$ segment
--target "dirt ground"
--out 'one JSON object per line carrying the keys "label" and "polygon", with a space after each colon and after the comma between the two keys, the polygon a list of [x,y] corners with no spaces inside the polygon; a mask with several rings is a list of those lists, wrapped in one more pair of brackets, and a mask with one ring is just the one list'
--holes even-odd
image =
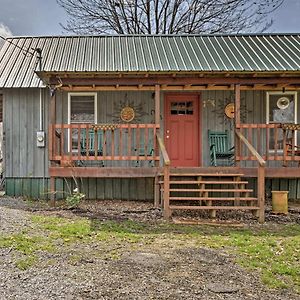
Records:
{"label": "dirt ground", "polygon": [[[166,245],[166,232],[156,237],[155,242],[148,244],[139,243],[134,247],[125,247],[119,242],[106,245],[102,243],[83,243],[71,244],[59,253],[44,252],[39,254],[39,263],[26,270],[20,270],[14,264],[17,254],[14,250],[0,247],[0,299],[124,299],[236,299],[260,299],[264,300],[287,299],[292,300],[300,299],[299,295],[288,289],[276,290],[271,290],[260,282],[258,274],[248,272],[235,263],[235,257],[223,251],[200,247],[191,246],[187,240],[184,244],[177,241],[169,241]],[[35,215],[58,216],[72,219],[82,217],[103,221],[112,220],[129,220],[146,222],[153,225],[163,221],[160,209],[153,209],[152,203],[116,201],[85,202],[79,209],[74,210],[52,209],[39,204],[26,202],[21,199],[0,198],[0,235],[14,234],[33,226],[31,216]],[[280,217],[267,214],[267,225],[289,222],[300,223],[299,211],[297,209],[287,217]],[[111,247],[110,251],[121,249],[120,256],[113,258],[94,254],[106,251],[106,247]],[[243,220],[247,225],[256,221],[250,217]],[[77,260],[69,259],[78,255]]]}

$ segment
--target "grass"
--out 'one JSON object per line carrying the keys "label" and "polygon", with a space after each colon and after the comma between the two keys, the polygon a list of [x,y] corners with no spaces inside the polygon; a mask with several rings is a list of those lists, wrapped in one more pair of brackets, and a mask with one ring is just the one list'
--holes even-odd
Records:
{"label": "grass", "polygon": [[[71,244],[83,245],[87,243],[99,244],[103,250],[100,257],[106,259],[119,259],[123,251],[145,248],[174,247],[204,247],[223,250],[230,253],[236,258],[236,262],[246,269],[258,271],[261,275],[261,280],[268,286],[272,288],[292,288],[300,294],[300,225],[257,226],[252,228],[239,228],[199,226],[187,226],[164,223],[154,225],[130,221],[105,221],[101,222],[93,219],[79,218],[70,219],[48,216],[36,215],[32,217],[33,227],[32,233],[24,232],[10,236],[0,237],[0,248],[11,248],[21,253],[25,257],[16,261],[16,266],[22,270],[28,269],[38,261],[38,251],[57,251],[58,244],[65,249]],[[69,257],[70,264],[78,262],[82,255],[79,251]]]}

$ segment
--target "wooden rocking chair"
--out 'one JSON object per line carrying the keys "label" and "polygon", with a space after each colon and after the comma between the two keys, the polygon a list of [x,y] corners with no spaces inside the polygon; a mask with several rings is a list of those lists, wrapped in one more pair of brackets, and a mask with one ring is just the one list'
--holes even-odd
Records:
{"label": "wooden rocking chair", "polygon": [[210,160],[211,166],[230,166],[234,164],[234,146],[230,148],[229,141],[229,135],[227,130],[224,132],[217,132],[209,130],[208,131],[209,148],[210,152]]}
{"label": "wooden rocking chair", "polygon": [[[103,155],[103,148],[102,144],[103,140],[103,134],[101,130],[96,131],[94,130],[89,130],[88,133],[88,137],[86,137],[86,130],[83,130],[81,137],[80,145],[81,147],[80,151],[82,156],[95,156],[96,152],[98,157]],[[97,147],[95,147],[95,146],[96,134],[97,136]],[[102,160],[100,162],[101,166],[105,166]],[[84,164],[83,162],[80,163]]]}

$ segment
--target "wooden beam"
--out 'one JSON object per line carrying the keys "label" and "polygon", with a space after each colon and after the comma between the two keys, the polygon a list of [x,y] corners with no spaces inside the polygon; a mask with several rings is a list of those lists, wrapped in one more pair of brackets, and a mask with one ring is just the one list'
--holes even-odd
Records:
{"label": "wooden beam", "polygon": [[[137,85],[141,84],[146,85],[151,85],[153,86],[157,84],[162,85],[184,85],[188,84],[193,85],[224,85],[237,84],[241,85],[266,84],[272,85],[283,84],[300,84],[300,77],[269,77],[261,78],[263,77],[247,78],[239,78],[227,77],[229,78],[222,77],[218,78],[206,77],[201,78],[199,77],[167,77],[155,76],[157,77],[142,78],[144,77],[130,78],[80,78],[76,77],[63,79],[63,84],[66,85],[72,84],[73,85],[90,85],[94,84],[98,86],[115,85],[117,84],[122,85]],[[59,83],[59,79],[54,77],[50,78],[50,84],[54,85]]]}
{"label": "wooden beam", "polygon": [[235,124],[238,125],[240,124],[240,86],[241,85],[237,84],[235,86],[235,110],[234,114],[235,118]]}
{"label": "wooden beam", "polygon": [[[144,85],[140,88],[136,86],[128,85],[122,85],[116,84],[118,85],[96,86],[93,88],[89,86],[65,86],[59,89],[70,92],[73,91],[75,92],[78,91],[155,91],[155,86],[148,85]],[[161,91],[190,91],[213,90],[234,90],[234,85],[218,85],[210,86],[209,88],[205,85],[193,85],[189,87],[184,87],[184,85],[161,85]],[[240,85],[240,90],[256,90],[267,91],[271,90],[276,91],[281,91],[282,88],[278,87],[274,87],[273,85],[262,85],[256,88],[253,87],[253,85]],[[286,90],[300,90],[300,85],[289,85]]]}
{"label": "wooden beam", "polygon": [[56,99],[55,92],[53,96],[51,96],[50,101],[50,124],[55,124],[56,122]]}
{"label": "wooden beam", "polygon": [[160,87],[159,85],[155,85],[155,122],[158,126],[160,123]]}
{"label": "wooden beam", "polygon": [[140,178],[155,177],[158,172],[158,168],[154,167],[145,168],[127,167],[120,168],[118,167],[49,167],[49,173],[51,177],[72,177],[74,176],[79,178],[81,177],[86,178],[90,177],[91,178]]}

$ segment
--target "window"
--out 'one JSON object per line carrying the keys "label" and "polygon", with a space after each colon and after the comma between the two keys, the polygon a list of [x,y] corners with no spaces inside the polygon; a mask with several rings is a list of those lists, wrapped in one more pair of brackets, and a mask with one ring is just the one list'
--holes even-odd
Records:
{"label": "window", "polygon": [[171,102],[171,114],[174,115],[193,115],[193,102],[191,101],[187,101],[185,102]]}
{"label": "window", "polygon": [[69,93],[68,96],[68,122],[69,124],[74,123],[97,123],[97,94],[95,93]]}
{"label": "window", "polygon": [[[97,93],[68,93],[68,124],[85,123],[97,123]],[[72,129],[72,152],[76,152],[78,147],[78,129]],[[71,146],[70,140],[68,143],[68,150]],[[68,137],[71,135],[68,133]]]}
{"label": "window", "polygon": [[266,115],[267,124],[272,123],[297,123],[297,92],[284,92],[286,93],[278,92],[267,92],[267,117]]}
{"label": "window", "polygon": [[[292,123],[297,124],[297,92],[267,92],[266,103],[266,124],[275,123]],[[274,136],[275,132],[270,132],[270,149],[274,149],[275,145]],[[278,142],[283,139],[281,130],[278,135]]]}

